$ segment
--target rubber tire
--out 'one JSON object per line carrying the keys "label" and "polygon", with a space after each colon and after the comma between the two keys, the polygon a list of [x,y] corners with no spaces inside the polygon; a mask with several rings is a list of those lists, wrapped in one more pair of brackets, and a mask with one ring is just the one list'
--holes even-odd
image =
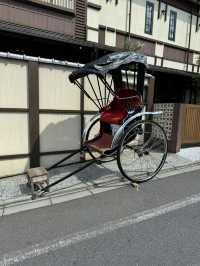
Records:
{"label": "rubber tire", "polygon": [[[167,142],[167,137],[165,132],[163,128],[157,122],[150,120],[142,120],[137,122],[136,122],[128,127],[123,138],[119,148],[118,147],[117,156],[117,161],[118,167],[122,175],[130,181],[136,183],[141,183],[146,182],[150,180],[158,174],[158,173],[162,168],[166,160],[167,156],[168,145]],[[164,136],[165,142],[166,147],[165,152],[163,155],[163,157],[159,165],[153,174],[147,178],[142,180],[135,179],[127,175],[124,170],[122,166],[120,157],[121,153],[121,147],[124,141],[124,140],[131,130],[139,124],[143,124],[147,122],[150,123],[152,123],[157,126],[162,130]]]}

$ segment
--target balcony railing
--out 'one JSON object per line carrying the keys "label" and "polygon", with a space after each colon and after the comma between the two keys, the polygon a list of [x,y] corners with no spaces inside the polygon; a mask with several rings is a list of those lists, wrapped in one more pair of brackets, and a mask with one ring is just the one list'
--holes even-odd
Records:
{"label": "balcony railing", "polygon": [[69,9],[74,9],[74,0],[40,0],[41,2],[53,5],[53,6],[62,8],[66,9],[64,8]]}

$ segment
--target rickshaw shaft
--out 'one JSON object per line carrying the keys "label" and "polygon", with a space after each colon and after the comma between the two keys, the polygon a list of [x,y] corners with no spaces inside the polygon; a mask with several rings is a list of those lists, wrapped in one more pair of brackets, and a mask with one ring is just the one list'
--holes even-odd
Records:
{"label": "rickshaw shaft", "polygon": [[47,192],[50,187],[51,189],[51,187],[56,185],[61,182],[69,178],[73,175],[83,170],[91,165],[96,162],[96,159],[91,160],[90,162],[83,166],[78,168],[78,169],[72,172],[60,179],[56,181],[51,184],[50,184],[45,187],[41,189],[41,192]]}
{"label": "rickshaw shaft", "polygon": [[51,167],[47,168],[48,171],[52,169],[56,168],[63,162],[69,159],[79,153],[85,150],[86,147],[84,146],[83,145],[82,149],[76,151],[63,158],[63,159],[52,165]]}

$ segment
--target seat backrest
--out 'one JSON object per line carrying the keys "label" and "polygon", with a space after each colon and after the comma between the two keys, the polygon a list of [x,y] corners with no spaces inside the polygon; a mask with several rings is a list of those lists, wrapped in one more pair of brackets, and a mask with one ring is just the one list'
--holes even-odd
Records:
{"label": "seat backrest", "polygon": [[135,90],[127,89],[120,89],[117,95],[117,97],[116,95],[111,103],[111,109],[114,111],[125,111],[127,112],[135,108],[136,109],[141,107],[141,98],[137,93]]}

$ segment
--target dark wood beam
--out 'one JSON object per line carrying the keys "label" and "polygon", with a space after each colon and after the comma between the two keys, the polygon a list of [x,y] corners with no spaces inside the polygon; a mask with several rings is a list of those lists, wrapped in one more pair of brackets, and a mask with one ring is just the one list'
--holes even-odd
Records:
{"label": "dark wood beam", "polygon": [[30,157],[30,167],[36,167],[40,165],[40,152],[39,131],[39,64],[36,62],[28,62],[28,77],[29,97],[29,137]]}

